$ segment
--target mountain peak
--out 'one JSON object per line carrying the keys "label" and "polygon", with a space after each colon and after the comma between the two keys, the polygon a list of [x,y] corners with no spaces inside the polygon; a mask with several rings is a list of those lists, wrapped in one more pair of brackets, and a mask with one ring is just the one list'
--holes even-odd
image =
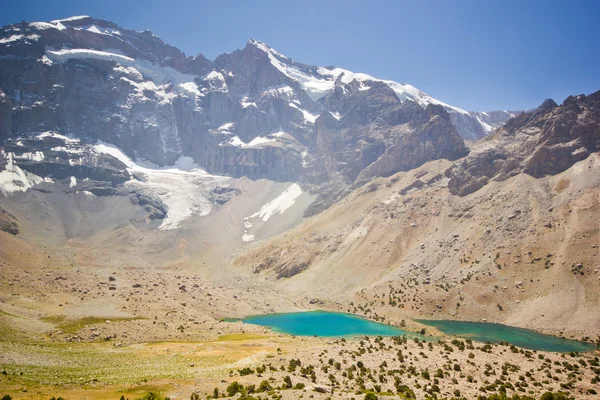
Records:
{"label": "mountain peak", "polygon": [[264,42],[252,38],[246,43],[246,47],[256,48],[257,49],[264,52],[264,53],[269,54],[278,58],[282,60],[291,61],[290,58],[278,52],[270,46]]}
{"label": "mountain peak", "polygon": [[545,100],[544,101],[538,108],[538,110],[548,110],[556,107],[559,105],[552,99],[549,98]]}

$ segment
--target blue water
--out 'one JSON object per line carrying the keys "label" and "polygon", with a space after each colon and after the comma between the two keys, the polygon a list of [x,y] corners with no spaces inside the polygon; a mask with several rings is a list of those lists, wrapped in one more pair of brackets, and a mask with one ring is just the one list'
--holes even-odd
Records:
{"label": "blue water", "polygon": [[403,335],[409,333],[396,327],[370,321],[355,315],[342,313],[319,311],[308,312],[288,313],[264,315],[252,316],[242,319],[243,322],[253,324],[270,327],[275,332],[301,336],[340,337],[370,335],[393,336]]}
{"label": "blue water", "polygon": [[506,342],[525,349],[558,352],[584,352],[596,349],[594,344],[542,334],[530,330],[492,323],[472,322],[441,320],[417,320],[418,322],[435,327],[444,333],[474,340],[481,342],[489,342],[493,343]]}

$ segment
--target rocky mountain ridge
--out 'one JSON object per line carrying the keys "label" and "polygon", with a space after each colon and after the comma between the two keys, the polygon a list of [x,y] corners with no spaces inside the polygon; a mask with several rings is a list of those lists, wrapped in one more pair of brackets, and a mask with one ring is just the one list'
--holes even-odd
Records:
{"label": "rocky mountain ridge", "polygon": [[520,173],[525,173],[536,178],[561,173],[577,162],[585,159],[600,149],[600,91],[587,95],[569,96],[560,106],[550,99],[546,100],[537,109],[523,113],[507,121],[505,125],[486,139],[485,144],[452,166],[445,174],[450,178],[449,185],[451,193],[463,196],[472,193],[492,181],[503,181]]}
{"label": "rocky mountain ridge", "polygon": [[[466,111],[440,102],[411,86],[378,79],[338,68],[309,66],[293,61],[257,40],[250,40],[244,49],[224,54],[211,61],[200,55],[189,57],[147,31],[137,32],[125,29],[111,22],[89,17],[71,17],[63,20],[13,24],[0,29],[0,138],[16,137],[50,130],[68,136],[115,144],[133,159],[143,160],[160,166],[173,165],[181,156],[190,157],[201,167],[211,173],[254,178],[301,181],[318,185],[331,178],[331,173],[341,173],[349,184],[368,166],[384,153],[389,143],[396,139],[368,132],[361,136],[355,134],[357,141],[368,143],[367,150],[356,157],[360,162],[350,160],[356,170],[346,174],[347,167],[331,165],[332,154],[323,153],[318,129],[325,126],[339,136],[342,130],[364,131],[364,124],[379,118],[378,127],[392,135],[403,135],[395,128],[401,123],[408,123],[416,105],[423,110],[429,105],[439,105],[448,114],[455,128],[448,124],[444,135],[459,134],[466,138],[479,138],[489,131],[491,126]],[[413,120],[409,127],[414,130],[418,124]],[[435,150],[427,158],[437,156]]]}

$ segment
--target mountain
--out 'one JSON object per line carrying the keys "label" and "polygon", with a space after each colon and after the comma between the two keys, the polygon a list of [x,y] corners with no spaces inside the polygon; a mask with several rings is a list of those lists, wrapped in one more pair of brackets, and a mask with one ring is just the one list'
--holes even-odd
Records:
{"label": "mountain", "polygon": [[[172,165],[182,156],[189,157],[208,172],[232,176],[265,177],[281,180],[301,179],[318,184],[310,167],[320,171],[323,155],[318,147],[316,127],[325,124],[338,133],[345,129],[363,129],[365,124],[373,122],[377,113],[402,104],[412,113],[411,103],[423,109],[430,105],[441,105],[461,136],[472,139],[481,137],[489,131],[487,123],[456,107],[447,105],[408,85],[378,79],[339,68],[310,66],[295,62],[258,41],[250,40],[244,49],[221,55],[211,62],[201,55],[189,57],[150,33],[127,30],[110,22],[89,17],[74,17],[50,22],[21,23],[4,27],[0,32],[0,107],[2,118],[0,138],[14,137],[36,132],[53,131],[71,137],[114,144],[132,158],[161,166]],[[368,148],[357,157],[361,159],[347,178],[351,181],[363,169],[380,156],[393,137],[379,138],[368,137]],[[378,124],[390,131],[409,120],[406,116],[389,116]],[[376,107],[366,105],[377,96],[384,102]],[[332,122],[318,124],[317,118],[340,121],[339,128]]]}
{"label": "mountain", "polygon": [[[566,260],[573,253],[584,266],[594,255],[573,242],[558,251],[534,241],[550,228],[552,237],[585,228],[596,234],[583,217],[596,207],[593,195],[597,189],[596,168],[599,131],[598,94],[571,96],[560,105],[549,99],[530,112],[466,112],[438,101],[412,87],[333,67],[318,67],[297,63],[257,40],[250,40],[243,49],[208,60],[201,55],[189,57],[148,32],[132,32],[109,22],[88,17],[73,17],[66,20],[15,24],[2,29],[0,36],[0,187],[3,212],[0,224],[13,236],[45,246],[62,246],[75,240],[86,251],[63,250],[85,263],[169,266],[187,260],[211,263],[205,274],[224,283],[232,276],[263,277],[287,291],[330,291],[332,297],[389,281],[404,281],[403,273],[420,282],[459,278],[464,260],[480,259],[479,271],[496,266],[485,254],[504,254],[501,249],[528,246]],[[576,209],[578,203],[581,221],[575,222],[553,210]],[[473,141],[465,139],[468,125],[486,137]],[[115,251],[112,257],[100,256],[95,252],[109,247]],[[465,310],[476,310],[480,303],[474,300]],[[472,290],[464,281],[456,287]],[[341,292],[332,289],[337,278]]]}
{"label": "mountain", "polygon": [[[297,63],[254,39],[243,48],[208,61],[202,54],[191,58],[147,32],[136,32],[87,16],[61,20],[10,25],[0,30],[0,334],[1,394],[44,397],[245,398],[256,396],[365,398],[398,396],[416,398],[501,398],[525,391],[536,398],[558,386],[566,397],[594,399],[598,363],[589,343],[568,342],[571,355],[506,346],[448,337],[420,320],[493,322],[600,344],[600,220],[600,92],[571,96],[559,104],[549,99],[531,111],[467,112],[438,101],[412,87],[337,68]],[[352,313],[426,336],[352,339],[290,336],[230,318],[308,310]],[[494,333],[505,328],[485,325]]]}

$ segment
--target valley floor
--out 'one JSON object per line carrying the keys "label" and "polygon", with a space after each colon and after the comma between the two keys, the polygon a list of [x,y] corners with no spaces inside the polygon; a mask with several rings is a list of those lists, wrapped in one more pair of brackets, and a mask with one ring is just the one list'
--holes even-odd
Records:
{"label": "valley floor", "polygon": [[[99,232],[66,237],[57,229],[52,209],[43,193],[2,205],[19,220],[20,234],[0,233],[0,394],[9,393],[13,398],[44,399],[57,395],[67,399],[141,398],[149,390],[171,398],[189,398],[195,391],[204,399],[217,388],[220,395],[234,395],[236,380],[249,391],[266,390],[250,395],[263,398],[364,398],[364,391],[375,391],[379,398],[405,396],[473,399],[502,391],[537,397],[548,391],[563,391],[577,399],[594,399],[599,391],[599,351],[583,354],[532,352],[506,346],[457,341],[413,320],[423,318],[500,322],[595,343],[598,337],[598,250],[599,226],[594,216],[600,208],[599,159],[594,155],[563,174],[544,180],[516,177],[498,194],[492,186],[468,198],[449,197],[440,174],[449,164],[437,161],[410,172],[375,180],[373,190],[358,189],[337,205],[299,225],[303,208],[299,206],[284,220],[286,229],[275,230],[267,224],[252,227],[270,239],[242,243],[243,219],[283,192],[288,185],[242,182],[250,198],[262,191],[272,194],[249,206],[244,195],[181,230],[154,232],[136,220],[110,225],[111,203],[91,218],[78,214],[80,228],[92,220]],[[283,336],[262,327],[221,321],[229,317],[318,309],[349,312],[415,332],[425,328],[432,342],[371,338],[344,340]],[[418,180],[434,182],[416,190],[411,185]],[[305,270],[294,269],[308,259]]]}
{"label": "valley floor", "polygon": [[[140,398],[150,391],[172,398],[189,398],[194,392],[205,398],[217,388],[222,396],[235,381],[248,388],[272,388],[252,396],[270,397],[276,393],[284,399],[309,397],[326,399],[331,396],[348,399],[364,397],[363,391],[377,391],[380,398],[397,398],[396,392],[412,390],[419,399],[427,396],[475,398],[504,390],[508,393],[539,396],[546,391],[565,391],[578,399],[595,398],[594,390],[598,391],[598,352],[574,355],[519,350],[505,345],[491,345],[448,338],[427,326],[430,342],[373,337],[352,340],[299,337],[276,334],[265,328],[241,323],[220,322],[219,317],[316,308],[308,298],[289,298],[279,292],[244,284],[245,288],[205,282],[183,271],[164,270],[92,271],[46,266],[24,270],[2,269],[0,364],[0,394],[8,393],[15,399],[41,399],[59,396],[68,399]],[[319,308],[351,308],[350,303],[320,303]],[[391,312],[384,307],[373,305],[377,318]],[[408,329],[419,330],[421,325],[408,320]],[[290,376],[292,388],[285,388],[285,376]]]}

